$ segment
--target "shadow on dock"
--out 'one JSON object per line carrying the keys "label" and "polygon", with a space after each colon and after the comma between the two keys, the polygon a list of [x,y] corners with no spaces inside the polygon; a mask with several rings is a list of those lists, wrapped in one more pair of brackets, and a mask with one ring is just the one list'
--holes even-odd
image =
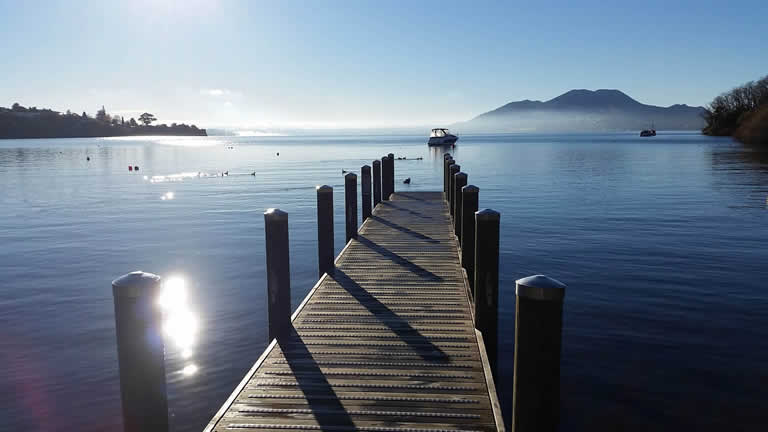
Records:
{"label": "shadow on dock", "polygon": [[379,204],[385,207],[390,207],[400,211],[402,211],[418,217],[424,219],[434,219],[430,216],[426,216],[419,212],[411,210],[395,204],[390,201],[383,201]]}
{"label": "shadow on dock", "polygon": [[374,242],[362,235],[358,235],[357,240],[358,242],[395,263],[404,267],[409,271],[424,279],[431,282],[439,282],[443,281],[443,278],[433,273],[405,258]]}
{"label": "shadow on dock", "polygon": [[366,307],[381,323],[387,326],[394,333],[425,361],[440,363],[450,362],[448,355],[444,352],[429,339],[423,335],[406,320],[393,311],[378,299],[369,293],[341,269],[336,268],[330,276],[362,305]]}
{"label": "shadow on dock", "polygon": [[282,351],[287,364],[293,373],[299,389],[301,390],[310,409],[321,430],[355,429],[355,425],[348,413],[321,369],[314,359],[311,352],[307,348],[294,326],[291,325],[289,334],[284,338],[278,339],[278,344]]}

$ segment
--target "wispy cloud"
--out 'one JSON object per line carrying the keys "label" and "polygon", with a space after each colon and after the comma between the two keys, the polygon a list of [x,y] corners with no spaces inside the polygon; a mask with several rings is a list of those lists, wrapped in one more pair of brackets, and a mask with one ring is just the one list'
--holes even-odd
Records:
{"label": "wispy cloud", "polygon": [[209,89],[201,89],[200,92],[201,95],[213,97],[232,96],[239,96],[240,93],[228,89],[216,88]]}

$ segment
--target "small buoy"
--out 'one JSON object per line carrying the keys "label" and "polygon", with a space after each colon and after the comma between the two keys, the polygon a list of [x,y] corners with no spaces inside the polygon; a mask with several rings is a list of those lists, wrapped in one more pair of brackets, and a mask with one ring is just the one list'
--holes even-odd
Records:
{"label": "small buoy", "polygon": [[251,173],[252,176],[255,176],[256,174],[255,170],[254,172]]}
{"label": "small buoy", "polygon": [[134,166],[134,170],[137,171],[139,171],[139,166]]}
{"label": "small buoy", "polygon": [[411,183],[411,179],[410,178],[406,178],[403,183],[405,184],[409,184]]}
{"label": "small buoy", "polygon": [[275,154],[278,156],[281,154],[278,152]]}
{"label": "small buoy", "polygon": [[224,174],[226,176],[228,176],[228,171],[225,171]]}
{"label": "small buoy", "polygon": [[133,166],[130,166],[129,164],[128,170],[131,171],[133,170]]}
{"label": "small buoy", "polygon": [[347,171],[343,169],[341,170],[342,174],[348,173],[347,172]]}
{"label": "small buoy", "polygon": [[90,157],[89,156],[85,159],[88,161],[90,161]]}

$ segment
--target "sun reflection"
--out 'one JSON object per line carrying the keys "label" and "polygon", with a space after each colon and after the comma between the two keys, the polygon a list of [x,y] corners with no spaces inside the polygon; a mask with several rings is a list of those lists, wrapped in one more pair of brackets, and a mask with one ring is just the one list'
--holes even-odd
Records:
{"label": "sun reflection", "polygon": [[173,200],[175,196],[174,193],[175,192],[167,192],[161,196],[161,200]]}
{"label": "sun reflection", "polygon": [[188,376],[193,375],[198,371],[198,367],[197,366],[193,364],[189,364],[182,369],[183,374]]}
{"label": "sun reflection", "polygon": [[[188,304],[188,292],[185,280],[177,276],[167,278],[163,284],[157,303],[163,311],[163,330],[167,343],[166,348],[173,347],[178,350],[183,359],[191,359],[199,328],[197,316]],[[192,375],[196,373],[198,368],[195,364],[189,364],[182,369],[184,375]]]}

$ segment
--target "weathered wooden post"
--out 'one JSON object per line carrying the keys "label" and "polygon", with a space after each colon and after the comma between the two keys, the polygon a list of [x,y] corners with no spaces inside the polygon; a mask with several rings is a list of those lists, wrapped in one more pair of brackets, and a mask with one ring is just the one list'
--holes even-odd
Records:
{"label": "weathered wooden post", "polygon": [[461,262],[467,273],[470,290],[474,296],[474,271],[475,237],[475,214],[478,210],[479,196],[479,188],[473,185],[469,185],[462,188],[462,224],[460,241],[461,245]]}
{"label": "weathered wooden post", "polygon": [[361,177],[362,218],[363,223],[367,218],[371,216],[372,209],[371,208],[371,167],[365,164],[361,169]]}
{"label": "weathered wooden post", "polygon": [[475,224],[476,228],[475,241],[475,262],[474,266],[475,274],[474,278],[475,326],[483,335],[489,360],[494,377],[497,378],[498,310],[499,260],[499,241],[500,213],[490,209],[484,209],[475,213]]}
{"label": "weathered wooden post", "polygon": [[461,241],[462,217],[462,212],[463,208],[462,203],[462,188],[467,185],[467,174],[463,172],[458,172],[455,176],[454,182],[455,186],[454,193],[454,232],[460,243]]}
{"label": "weathered wooden post", "polygon": [[374,207],[381,202],[381,161],[375,159],[372,164],[373,164],[373,205]]}
{"label": "weathered wooden post", "polygon": [[149,431],[154,432],[167,432],[169,428],[164,359],[164,343],[161,329],[162,323],[162,312],[157,303],[161,285],[161,278],[153,274],[137,271],[125,275],[113,281],[112,285],[114,305],[121,395],[123,415],[124,431],[129,432]]}
{"label": "weathered wooden post", "polygon": [[451,216],[454,216],[455,189],[455,176],[461,169],[460,165],[454,163],[454,164],[450,165],[449,170],[449,211]]}
{"label": "weathered wooden post", "polygon": [[382,176],[382,182],[381,186],[382,192],[382,201],[389,201],[389,197],[391,193],[389,190],[390,182],[388,178],[389,174],[389,160],[388,156],[384,156],[381,160]]}
{"label": "weathered wooden post", "polygon": [[346,232],[346,242],[348,242],[352,239],[357,237],[357,175],[354,173],[349,173],[345,175],[345,210]]}
{"label": "weathered wooden post", "polygon": [[390,195],[391,194],[395,193],[395,156],[393,153],[389,153],[388,156],[389,164],[389,168],[390,172],[388,177],[390,182],[389,191]]}
{"label": "weathered wooden post", "polygon": [[512,431],[540,431],[553,432],[558,430],[560,409],[560,368],[562,321],[562,312],[566,286],[557,280],[541,275],[537,275],[516,280],[516,312],[512,427]]}
{"label": "weathered wooden post", "polygon": [[446,201],[450,201],[450,166],[456,162],[451,158],[448,159],[444,160],[444,193]]}
{"label": "weathered wooden post", "polygon": [[288,213],[276,208],[271,208],[264,213],[265,225],[265,236],[267,283],[269,329],[268,330],[269,338],[268,342],[276,338],[280,339],[289,334],[291,312],[289,250],[288,219]]}
{"label": "weathered wooden post", "polygon": [[331,186],[324,185],[316,187],[317,193],[317,219],[318,241],[318,266],[319,278],[325,273],[331,273],[334,267],[334,228],[333,197],[333,190]]}

